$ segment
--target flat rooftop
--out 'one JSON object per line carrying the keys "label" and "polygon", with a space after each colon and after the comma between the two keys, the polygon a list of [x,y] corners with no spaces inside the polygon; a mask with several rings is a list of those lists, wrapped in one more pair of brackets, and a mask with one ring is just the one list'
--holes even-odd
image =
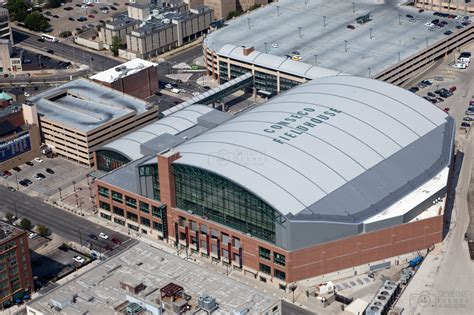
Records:
{"label": "flat rooftop", "polygon": [[[172,282],[184,288],[184,292],[191,296],[190,304],[195,312],[198,297],[203,294],[207,294],[215,298],[220,307],[215,314],[236,314],[245,309],[249,310],[247,314],[258,314],[278,302],[278,298],[238,282],[224,275],[210,270],[140,242],[134,246],[43,296],[29,303],[29,307],[45,314],[52,313],[52,301],[59,302],[64,305],[60,314],[114,314],[114,308],[127,302],[126,295],[130,296],[150,305],[157,305],[157,300],[160,296],[160,288]],[[121,288],[120,282],[128,283],[132,278],[133,284],[145,284],[145,289],[137,294],[133,294]],[[78,296],[73,300],[73,296]]]}
{"label": "flat rooftop", "polygon": [[[267,53],[278,56],[292,55],[292,52],[299,52],[303,62],[349,74],[360,76],[369,76],[373,76],[405,59],[446,37],[443,33],[448,30],[459,31],[453,27],[460,23],[452,19],[446,19],[433,16],[429,10],[419,14],[417,8],[401,5],[402,1],[393,0],[385,1],[368,0],[338,1],[310,0],[306,6],[304,1],[280,0],[230,21],[222,28],[209,34],[205,40],[205,45],[216,52],[229,43],[239,46],[254,46],[255,50],[265,52],[265,42]],[[436,18],[447,21],[449,25],[431,32],[424,24]],[[370,13],[370,20],[362,25],[356,23],[356,18]],[[413,22],[406,17],[407,13],[419,19]],[[347,25],[353,25],[355,29],[348,29]],[[351,2],[355,3],[355,13]]]}
{"label": "flat rooftop", "polygon": [[38,113],[50,120],[77,130],[84,132],[88,132],[97,128],[107,123],[132,113],[141,114],[145,112],[150,108],[150,104],[142,100],[107,87],[87,79],[78,79],[48,90],[27,99],[36,104]]}
{"label": "flat rooftop", "polygon": [[98,73],[90,77],[90,79],[108,83],[111,83],[115,81],[132,75],[148,68],[157,66],[158,64],[138,58],[132,60],[124,63],[117,66],[104,71]]}
{"label": "flat rooftop", "polygon": [[15,237],[22,232],[24,231],[14,226],[1,221],[0,222],[0,243],[4,243]]}

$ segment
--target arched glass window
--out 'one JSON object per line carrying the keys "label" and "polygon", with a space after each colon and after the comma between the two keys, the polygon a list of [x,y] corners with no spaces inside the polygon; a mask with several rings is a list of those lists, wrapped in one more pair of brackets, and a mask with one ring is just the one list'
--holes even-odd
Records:
{"label": "arched glass window", "polygon": [[176,197],[177,207],[183,210],[191,210],[196,214],[240,231],[270,242],[275,244],[275,225],[281,218],[279,213],[259,198],[241,186],[226,179],[218,175],[199,168],[185,165],[173,164],[173,172],[175,179]]}

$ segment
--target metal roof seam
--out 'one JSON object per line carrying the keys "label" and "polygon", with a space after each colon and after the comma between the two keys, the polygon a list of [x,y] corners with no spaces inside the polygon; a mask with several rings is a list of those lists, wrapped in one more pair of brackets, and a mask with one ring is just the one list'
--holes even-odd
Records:
{"label": "metal roof seam", "polygon": [[[342,179],[346,182],[350,181],[349,180],[333,168],[321,160],[316,157],[312,154],[302,149],[295,146],[290,143],[286,143],[286,144],[295,149],[307,155],[313,159],[319,162],[339,176]],[[253,132],[248,131],[236,130],[223,130],[219,131],[209,131],[205,133],[207,134],[222,133],[241,133],[250,134],[254,136],[259,136],[264,137],[270,139],[274,138],[273,137]]]}
{"label": "metal roof seam", "polygon": [[[202,140],[200,141],[192,141],[192,143],[219,143],[242,148],[261,154],[270,158],[282,164],[286,167],[292,170],[296,173],[301,175],[301,176],[305,178],[314,185],[325,194],[326,194],[327,196],[328,192],[315,182],[309,178],[304,174],[296,169],[290,165],[268,154],[258,151],[257,150],[243,145],[239,145],[234,143],[215,140],[213,141]],[[243,166],[243,164],[237,163],[238,164],[242,166]]]}
{"label": "metal roof seam", "polygon": [[[367,168],[363,166],[360,162],[356,160],[344,151],[330,143],[323,139],[312,134],[308,133],[305,133],[311,137],[315,138],[331,147],[340,152],[347,157],[353,161],[362,168],[362,169],[367,170]],[[268,124],[274,123],[270,121],[258,120],[246,120],[232,121],[233,120],[226,122],[225,125],[238,123],[243,122],[255,122],[270,123]],[[297,130],[299,129],[286,126],[288,129],[299,131]],[[217,131],[215,132],[219,132],[221,131]]]}
{"label": "metal roof seam", "polygon": [[[325,123],[325,124],[339,130],[344,133],[355,139],[363,144],[382,158],[386,158],[383,154],[379,152],[375,149],[359,138],[358,138],[349,132],[345,130],[335,126],[332,124],[328,122]],[[254,114],[264,112],[278,112],[290,114],[297,114],[297,113],[282,111],[258,111],[254,112],[249,112],[249,114]],[[397,145],[401,148],[401,147],[398,143],[376,128],[367,124],[369,126],[376,130],[388,138]],[[329,109],[330,107],[312,103],[302,102],[296,102],[296,101],[292,103],[300,103],[312,105],[315,105]],[[341,112],[344,114],[361,122],[366,124],[366,123],[359,119],[353,116],[346,113],[347,112]],[[281,103],[288,103],[286,102],[274,102],[274,104]],[[309,114],[308,117],[312,117]]]}
{"label": "metal roof seam", "polygon": [[373,92],[397,102],[417,113],[435,126],[437,126],[433,121],[423,114],[411,106],[408,105],[386,94],[384,94],[378,91],[359,86],[357,86],[346,84],[337,83],[337,84],[328,83],[324,83],[314,82],[314,84],[309,84],[313,86],[318,85],[333,85],[348,86],[353,88],[357,88]]}
{"label": "metal roof seam", "polygon": [[[272,183],[283,191],[284,191],[302,206],[304,209],[308,207],[307,205],[279,184],[274,181],[266,176],[263,175],[249,168],[242,165],[238,164],[233,161],[228,159],[224,159],[220,156],[195,152],[191,152],[185,151],[180,150],[180,153],[193,155],[199,155],[207,157],[213,157],[218,159],[222,159],[228,162],[235,164],[244,168],[253,173],[257,174],[258,176],[262,177],[267,181]],[[256,195],[268,204],[272,206],[274,210],[281,212],[277,206],[266,200],[261,196]],[[247,188],[246,187],[230,178],[226,178],[230,181],[235,183],[241,187]],[[172,163],[180,164],[178,159]],[[216,174],[222,177],[222,174]],[[209,170],[205,171],[213,172]],[[251,192],[254,194],[256,193]],[[285,215],[284,213],[281,214]]]}
{"label": "metal roof seam", "polygon": [[[316,94],[331,96],[337,98],[349,100],[363,105],[373,109],[381,114],[389,117],[393,120],[397,122],[413,133],[419,138],[421,136],[411,128],[404,123],[398,119],[387,113],[379,109],[364,102],[345,96],[341,96],[336,94],[326,93],[316,91],[312,92],[295,92],[290,95],[305,94],[318,95]],[[400,147],[404,147],[398,143],[397,143]]]}

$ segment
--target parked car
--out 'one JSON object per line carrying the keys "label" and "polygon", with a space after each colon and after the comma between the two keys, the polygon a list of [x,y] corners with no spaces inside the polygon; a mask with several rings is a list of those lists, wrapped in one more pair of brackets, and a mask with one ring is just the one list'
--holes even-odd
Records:
{"label": "parked car", "polygon": [[46,52],[50,54],[54,54],[54,51],[50,49],[49,48]]}
{"label": "parked car", "polygon": [[34,166],[34,163],[30,162],[32,161],[27,161],[25,164],[29,166]]}
{"label": "parked car", "polygon": [[15,167],[12,169],[16,172],[21,172],[21,168],[19,167]]}
{"label": "parked car", "polygon": [[69,17],[68,20],[70,21],[74,21],[76,20],[72,17]]}
{"label": "parked car", "polygon": [[37,235],[37,233],[30,233],[28,237],[30,239],[32,239],[36,237]]}
{"label": "parked car", "polygon": [[78,256],[73,257],[73,260],[81,264],[85,262],[85,259],[82,257],[78,255]]}
{"label": "parked car", "polygon": [[43,161],[41,158],[37,157],[35,157],[34,160],[35,161],[39,163],[42,163]]}
{"label": "parked car", "polygon": [[454,93],[452,92],[456,91],[457,87],[456,89],[456,86],[452,86],[449,90],[450,93]]}
{"label": "parked car", "polygon": [[467,127],[467,128],[471,127],[470,123],[464,122],[462,122],[461,125],[461,127]]}
{"label": "parked car", "polygon": [[114,244],[119,245],[122,243],[118,238],[113,237],[111,240]]}
{"label": "parked car", "polygon": [[347,25],[347,28],[353,30],[355,29],[355,26],[351,25]]}
{"label": "parked car", "polygon": [[92,19],[96,17],[92,14],[89,14],[88,17]]}
{"label": "parked car", "polygon": [[474,121],[474,118],[470,117],[465,117],[464,116],[463,121]]}
{"label": "parked car", "polygon": [[3,174],[3,175],[7,177],[12,176],[12,173],[8,171],[4,171]]}
{"label": "parked car", "polygon": [[427,95],[431,97],[436,97],[436,94],[432,93],[433,92],[428,92]]}
{"label": "parked car", "polygon": [[89,237],[94,240],[98,240],[97,236],[94,234],[89,234]]}
{"label": "parked car", "polygon": [[10,186],[8,186],[8,188],[11,192],[15,192],[16,190],[14,187]]}
{"label": "parked car", "polygon": [[449,113],[450,108],[447,107],[442,110],[447,113],[448,111]]}
{"label": "parked car", "polygon": [[50,168],[46,168],[46,170],[45,171],[50,174],[55,174],[55,172]]}
{"label": "parked car", "polygon": [[45,175],[41,173],[37,173],[36,176],[42,179],[45,179],[47,177]]}
{"label": "parked car", "polygon": [[28,185],[28,183],[24,180],[20,180],[19,183],[21,186],[27,187]]}
{"label": "parked car", "polygon": [[106,234],[102,232],[100,232],[99,235],[100,238],[105,239],[105,240],[109,238],[110,237]]}

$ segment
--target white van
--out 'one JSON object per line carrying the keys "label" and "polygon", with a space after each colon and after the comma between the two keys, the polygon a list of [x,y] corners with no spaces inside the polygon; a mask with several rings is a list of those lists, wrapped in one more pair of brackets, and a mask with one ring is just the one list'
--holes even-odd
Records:
{"label": "white van", "polygon": [[171,91],[172,92],[176,94],[178,94],[182,91],[180,89],[176,88],[172,88]]}

